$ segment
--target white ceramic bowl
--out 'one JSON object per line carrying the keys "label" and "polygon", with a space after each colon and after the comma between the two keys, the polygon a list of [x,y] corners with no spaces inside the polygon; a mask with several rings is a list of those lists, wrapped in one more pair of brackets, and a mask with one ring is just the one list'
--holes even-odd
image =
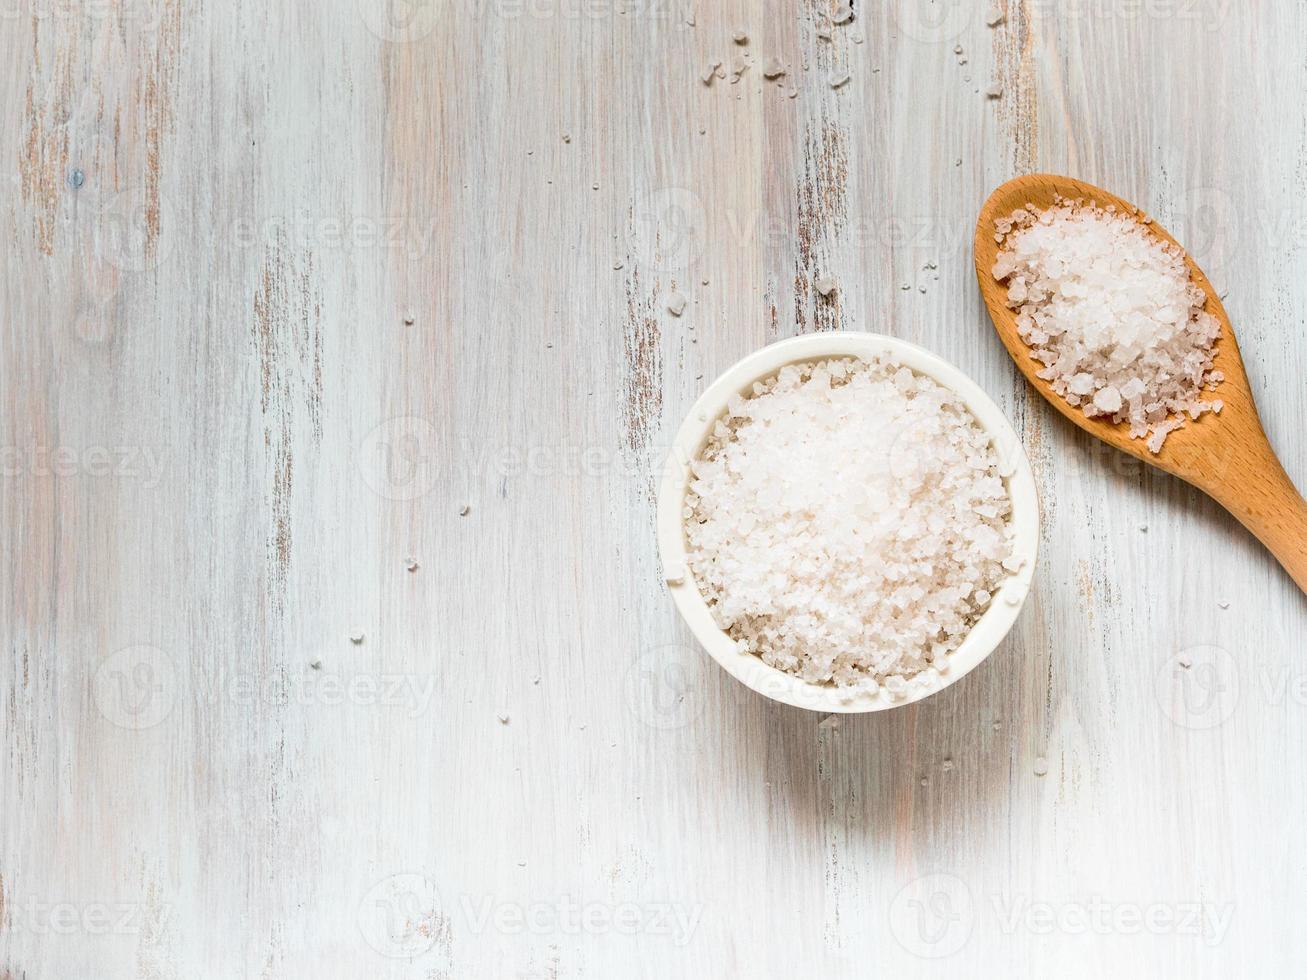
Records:
{"label": "white ceramic bowl", "polygon": [[[835,332],[802,336],[779,342],[750,354],[718,378],[697,401],[679,431],[668,460],[658,502],[657,521],[659,551],[671,594],[683,618],[708,653],[738,681],[776,701],[821,712],[851,713],[877,711],[912,703],[952,684],[976,667],[1000,644],[1015,623],[1029,591],[1036,561],[1039,532],[1039,509],[1033,475],[1017,435],[996,404],[962,371],[915,344],[871,333]],[[881,354],[893,355],[903,364],[956,392],[991,436],[1011,498],[1014,553],[1021,565],[1000,584],[990,605],[949,660],[949,669],[932,682],[921,675],[910,685],[907,694],[895,700],[887,691],[848,693],[833,686],[810,683],[771,666],[755,655],[739,652],[734,641],[716,625],[688,566],[682,512],[689,479],[689,462],[697,456],[732,395],[749,393],[754,383],[774,375],[787,364],[839,357],[868,359]]]}

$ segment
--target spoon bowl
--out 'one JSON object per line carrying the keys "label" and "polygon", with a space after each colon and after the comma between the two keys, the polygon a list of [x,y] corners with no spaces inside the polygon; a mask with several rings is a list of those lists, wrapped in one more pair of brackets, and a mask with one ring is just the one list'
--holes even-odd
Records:
{"label": "spoon bowl", "polygon": [[1161,239],[1183,249],[1173,236],[1129,202],[1090,184],[1060,175],[1036,174],[1015,178],[996,189],[984,203],[977,223],[974,254],[979,287],[998,335],[1028,381],[1060,413],[1076,425],[1114,447],[1193,484],[1223,506],[1266,546],[1305,593],[1307,589],[1307,503],[1296,489],[1270,445],[1258,415],[1235,334],[1221,300],[1209,280],[1186,251],[1183,257],[1193,280],[1206,296],[1204,308],[1220,325],[1215,366],[1225,377],[1206,398],[1224,401],[1220,415],[1209,413],[1169,434],[1159,452],[1150,452],[1143,439],[1131,438],[1129,423],[1089,417],[1054,391],[1050,382],[1037,376],[1042,367],[1018,332],[1015,312],[1006,305],[1007,286],[992,274],[1000,250],[994,222],[1029,204],[1043,211],[1063,199],[1091,202],[1136,217]]}

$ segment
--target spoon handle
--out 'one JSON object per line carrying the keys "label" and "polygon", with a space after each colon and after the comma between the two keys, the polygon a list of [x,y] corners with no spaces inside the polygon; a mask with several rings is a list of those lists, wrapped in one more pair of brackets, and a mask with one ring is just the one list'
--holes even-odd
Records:
{"label": "spoon handle", "polygon": [[1285,569],[1303,592],[1307,594],[1307,503],[1292,482],[1277,458],[1268,448],[1261,466],[1238,471],[1212,491],[1212,495],[1264,544]]}

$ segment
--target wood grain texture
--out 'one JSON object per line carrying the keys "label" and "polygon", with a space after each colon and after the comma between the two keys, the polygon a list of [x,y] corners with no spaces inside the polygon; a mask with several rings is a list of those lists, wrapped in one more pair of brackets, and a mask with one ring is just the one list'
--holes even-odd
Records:
{"label": "wood grain texture", "polygon": [[1307,594],[1307,503],[1290,480],[1263,430],[1233,327],[1214,286],[1189,254],[1183,254],[1190,278],[1204,293],[1203,310],[1218,323],[1217,366],[1222,378],[1205,401],[1219,400],[1222,412],[1206,416],[1206,426],[1191,421],[1170,434],[1156,454],[1147,447],[1145,439],[1132,437],[1130,424],[1090,418],[1057,393],[1041,373],[1043,365],[1034,358],[1018,327],[1016,311],[1009,307],[1007,284],[995,277],[994,270],[1002,247],[996,223],[1030,207],[1045,212],[1065,202],[1086,203],[1121,215],[1135,216],[1168,245],[1183,251],[1183,245],[1138,207],[1106,190],[1063,175],[1033,174],[1013,178],[996,189],[982,206],[975,232],[975,262],[979,288],[998,336],[1026,379],[1060,415],[1115,449],[1189,482],[1210,495],[1257,536]]}
{"label": "wood grain texture", "polygon": [[[0,634],[8,655],[0,677],[0,976],[120,978],[846,976],[1291,976],[1307,956],[1294,916],[1307,863],[1304,839],[1307,599],[1233,518],[1190,486],[1103,446],[1035,398],[990,328],[972,273],[972,228],[988,191],[1018,172],[1069,172],[1139,203],[1183,241],[1226,299],[1262,420],[1292,479],[1307,484],[1307,335],[1307,107],[1301,4],[1007,2],[994,28],[978,3],[855,0],[853,22],[823,32],[824,3],[518,0],[203,4],[193,0],[0,3],[3,294],[0,304]],[[769,339],[834,328],[875,330],[919,342],[971,374],[1012,417],[1031,454],[1046,514],[1036,588],[1011,639],[966,681],[917,706],[839,723],[767,703],[731,681],[692,645],[657,577],[652,491],[671,432],[710,378]],[[765,81],[760,67],[775,55],[788,74]],[[822,275],[840,282],[831,300],[811,286]]]}

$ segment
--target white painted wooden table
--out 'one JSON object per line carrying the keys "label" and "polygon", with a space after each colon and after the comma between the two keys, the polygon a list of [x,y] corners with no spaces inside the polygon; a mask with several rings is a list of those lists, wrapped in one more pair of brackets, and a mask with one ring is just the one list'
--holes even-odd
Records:
{"label": "white painted wooden table", "polygon": [[[1183,237],[1228,297],[1266,425],[1292,476],[1307,485],[1307,264],[1307,9],[1289,0],[1008,0],[1005,22],[990,29],[982,3],[857,0],[854,22],[818,37],[820,2],[707,4],[649,0],[325,0],[317,4],[182,0],[5,0],[0,6],[3,301],[0,305],[1,563],[0,978],[302,978],[1110,976],[1301,976],[1307,791],[1307,601],[1243,530],[1188,487],[1099,448],[1028,392],[987,324],[970,265],[972,222],[989,189],[1019,171],[1069,172],[1137,200]],[[1035,591],[1011,640],[965,682],[920,706],[836,724],[761,701],[694,649],[659,581],[652,534],[654,471],[680,417],[715,373],[771,339],[834,328],[877,330],[923,343],[976,377],[1023,432],[1047,519]],[[818,303],[811,283],[826,274],[841,284],[835,302]],[[691,301],[679,320],[664,310],[673,288]],[[719,58],[729,75],[705,87],[698,76]],[[775,55],[788,74],[767,83],[760,67]]]}

